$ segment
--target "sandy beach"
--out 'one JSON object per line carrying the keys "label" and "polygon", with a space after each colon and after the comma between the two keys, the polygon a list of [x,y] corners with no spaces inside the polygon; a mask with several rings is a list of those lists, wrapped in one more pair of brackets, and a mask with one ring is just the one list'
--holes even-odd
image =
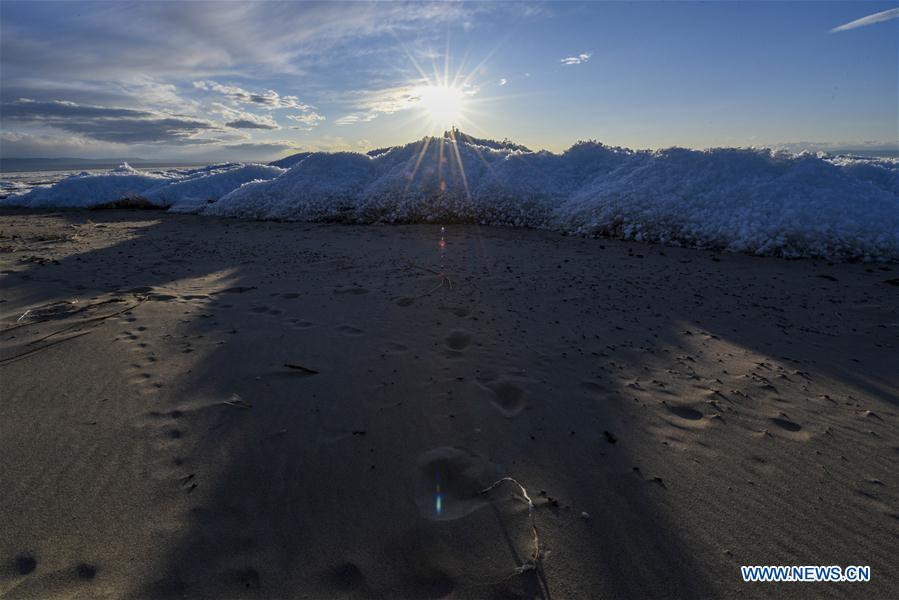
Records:
{"label": "sandy beach", "polygon": [[[244,221],[146,211],[46,211],[2,209],[0,224],[0,597],[19,598],[888,598],[899,586],[899,266],[783,259],[472,225],[338,225]],[[869,583],[742,583],[740,565],[871,565]]]}

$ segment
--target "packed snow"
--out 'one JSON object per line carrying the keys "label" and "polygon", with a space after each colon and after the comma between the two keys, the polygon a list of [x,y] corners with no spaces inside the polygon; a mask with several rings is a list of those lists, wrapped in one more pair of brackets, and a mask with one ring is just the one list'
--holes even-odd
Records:
{"label": "packed snow", "polygon": [[125,166],[105,175],[71,177],[52,186],[9,197],[1,203],[8,205],[54,207],[101,205],[117,199],[139,197],[173,211],[242,218],[366,223],[379,222],[463,222],[543,228],[579,235],[601,235],[661,243],[796,257],[824,257],[832,259],[899,260],[899,160],[727,148],[700,151],[677,148],[654,151],[636,151],[589,142],[578,143],[563,153],[535,152],[517,144],[478,139],[456,132],[370,153],[300,153],[268,165],[221,165],[190,171],[144,174]]}

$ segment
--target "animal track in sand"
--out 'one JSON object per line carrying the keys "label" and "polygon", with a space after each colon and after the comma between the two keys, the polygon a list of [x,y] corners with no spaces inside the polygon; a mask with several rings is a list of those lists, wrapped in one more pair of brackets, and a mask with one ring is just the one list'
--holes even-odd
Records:
{"label": "animal track in sand", "polygon": [[[127,382],[139,388],[142,393],[157,393],[164,383],[153,381],[155,377],[154,370],[156,359],[152,351],[148,350],[149,345],[141,340],[149,328],[145,326],[138,326],[131,330],[124,330],[114,341],[123,341],[129,345],[129,351],[139,354],[138,360],[130,364],[125,371],[130,375]],[[129,322],[136,322],[137,318],[130,318]]]}
{"label": "animal track in sand", "polygon": [[418,460],[415,499],[422,517],[431,520],[455,520],[465,516],[487,504],[486,500],[480,492],[499,476],[495,467],[485,459],[474,455],[464,450],[452,447],[439,447],[422,454]]}
{"label": "animal track in sand", "polygon": [[414,298],[408,297],[403,297],[396,300],[396,304],[401,307],[408,307],[414,303]]}
{"label": "animal track in sand", "polygon": [[460,351],[466,348],[470,344],[472,335],[468,332],[463,330],[454,330],[446,337],[445,342],[448,347],[453,350]]}

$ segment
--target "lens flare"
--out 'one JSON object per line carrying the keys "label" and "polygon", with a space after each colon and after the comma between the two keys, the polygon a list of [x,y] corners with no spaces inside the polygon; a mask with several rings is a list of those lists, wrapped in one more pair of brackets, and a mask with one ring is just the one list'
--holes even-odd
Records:
{"label": "lens flare", "polygon": [[440,489],[439,481],[436,485],[435,502],[435,512],[438,516],[442,514],[443,502],[443,496]]}

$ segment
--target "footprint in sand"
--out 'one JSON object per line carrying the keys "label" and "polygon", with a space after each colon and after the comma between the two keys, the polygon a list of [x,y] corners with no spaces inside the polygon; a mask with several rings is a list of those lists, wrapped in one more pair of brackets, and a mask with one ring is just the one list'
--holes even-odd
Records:
{"label": "footprint in sand", "polygon": [[260,582],[260,576],[257,570],[251,567],[228,570],[228,577],[234,584],[243,589],[255,589],[259,588]]}
{"label": "footprint in sand", "polygon": [[449,520],[458,519],[467,515],[486,504],[486,499],[480,492],[499,478],[498,470],[488,461],[461,449],[450,447],[441,447],[426,452],[418,459],[415,501],[423,518],[431,520]]}
{"label": "footprint in sand", "polygon": [[79,563],[76,568],[76,572],[79,578],[87,580],[90,580],[96,577],[97,571],[97,567],[86,563]]}
{"label": "footprint in sand", "polygon": [[337,565],[325,572],[324,578],[328,585],[338,592],[342,596],[350,593],[362,586],[365,582],[365,577],[359,568],[351,562],[345,562]]}
{"label": "footprint in sand", "polygon": [[16,556],[14,563],[16,572],[21,575],[26,575],[34,571],[37,566],[37,560],[32,556],[28,554]]}
{"label": "footprint in sand", "polygon": [[396,300],[396,304],[401,307],[408,307],[414,303],[414,298],[408,297],[403,297]]}
{"label": "footprint in sand", "polygon": [[469,332],[462,330],[453,330],[445,340],[446,345],[452,350],[459,351],[464,350],[471,342],[471,335]]}
{"label": "footprint in sand", "polygon": [[501,379],[490,382],[481,384],[490,394],[492,404],[506,417],[515,417],[528,407],[525,390],[520,386],[512,381],[505,379]]}

